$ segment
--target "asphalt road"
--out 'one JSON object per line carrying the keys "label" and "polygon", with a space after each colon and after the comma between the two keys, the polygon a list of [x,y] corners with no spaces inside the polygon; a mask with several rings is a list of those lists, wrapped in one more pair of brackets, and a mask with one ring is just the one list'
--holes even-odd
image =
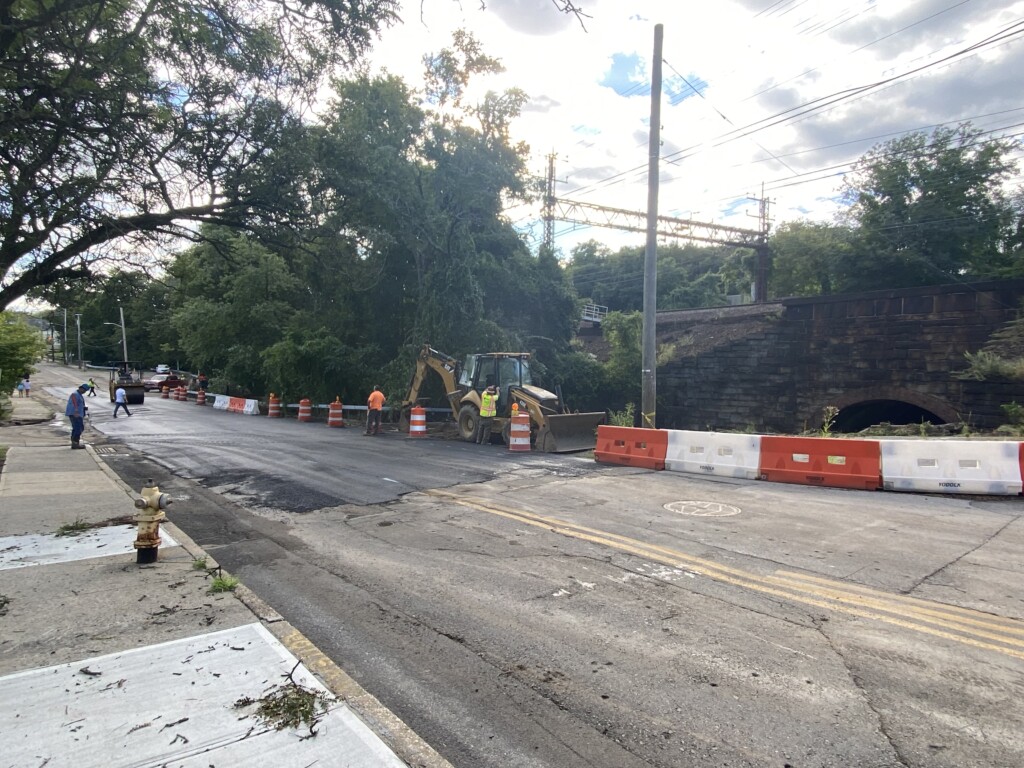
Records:
{"label": "asphalt road", "polygon": [[95,409],[89,437],[104,436],[103,458],[133,487],[151,477],[178,499],[170,517],[459,768],[690,766],[831,766],[1024,766],[1024,504],[1020,499],[994,500],[830,490],[602,466],[584,458],[518,454],[441,439],[411,440],[394,433],[370,439],[359,430],[227,414],[151,397],[128,420]]}

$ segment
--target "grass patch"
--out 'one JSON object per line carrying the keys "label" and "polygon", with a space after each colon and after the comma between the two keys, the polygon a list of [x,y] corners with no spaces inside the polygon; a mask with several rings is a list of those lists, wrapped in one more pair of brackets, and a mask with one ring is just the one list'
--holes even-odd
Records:
{"label": "grass patch", "polygon": [[220,575],[214,578],[208,591],[209,594],[214,594],[234,591],[240,583],[239,579],[229,575]]}
{"label": "grass patch", "polygon": [[93,528],[94,524],[89,523],[77,517],[73,522],[62,524],[57,530],[55,536],[75,536]]}
{"label": "grass patch", "polygon": [[207,557],[200,557],[194,559],[192,563],[192,568],[195,570],[207,570]]}
{"label": "grass patch", "polygon": [[255,714],[264,724],[279,730],[288,728],[308,727],[309,735],[303,738],[310,738],[317,735],[316,727],[330,704],[335,698],[328,693],[309,689],[296,682],[293,676],[298,663],[287,676],[287,682],[277,686],[258,699],[247,697],[239,698],[233,705],[237,709],[255,706]]}

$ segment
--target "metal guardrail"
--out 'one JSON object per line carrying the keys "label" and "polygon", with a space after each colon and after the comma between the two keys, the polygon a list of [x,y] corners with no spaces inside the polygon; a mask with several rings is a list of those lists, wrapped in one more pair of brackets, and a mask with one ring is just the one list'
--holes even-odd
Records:
{"label": "metal guardrail", "polygon": [[581,316],[583,320],[600,323],[608,313],[610,309],[606,306],[593,304],[588,304],[583,306]]}

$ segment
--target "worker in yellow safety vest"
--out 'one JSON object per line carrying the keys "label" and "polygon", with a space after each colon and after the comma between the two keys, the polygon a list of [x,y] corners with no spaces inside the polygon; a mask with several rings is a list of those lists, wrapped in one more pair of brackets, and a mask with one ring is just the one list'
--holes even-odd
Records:
{"label": "worker in yellow safety vest", "polygon": [[483,392],[481,396],[481,402],[480,417],[478,423],[476,435],[476,443],[481,444],[488,444],[490,441],[490,437],[493,420],[497,412],[497,404],[499,396],[497,389],[492,383]]}

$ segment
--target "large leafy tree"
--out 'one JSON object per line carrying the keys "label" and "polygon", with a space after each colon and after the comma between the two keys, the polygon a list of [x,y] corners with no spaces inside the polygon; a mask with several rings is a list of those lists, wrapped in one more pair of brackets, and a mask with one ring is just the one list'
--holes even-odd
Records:
{"label": "large leafy tree", "polygon": [[261,241],[209,229],[209,243],[185,254],[174,263],[173,321],[193,366],[255,392],[280,389],[317,398],[362,399],[371,384],[382,384],[393,393],[407,382],[415,351],[425,341],[452,354],[510,348],[567,347],[576,301],[564,272],[550,253],[534,258],[501,213],[503,198],[525,193],[523,149],[509,142],[508,124],[518,112],[519,97],[490,94],[478,105],[456,105],[470,76],[499,66],[485,56],[469,35],[456,35],[456,50],[428,60],[449,84],[431,91],[424,103],[397,78],[362,74],[334,83],[335,92],[321,125],[313,126],[290,153],[307,159],[302,174],[309,215],[301,231]]}
{"label": "large leafy tree", "polygon": [[794,296],[809,296],[831,294],[844,288],[843,277],[854,271],[847,267],[853,260],[855,232],[852,228],[843,225],[799,221],[785,223],[775,231],[770,240],[770,246],[773,256],[773,265],[770,283],[770,294],[777,297]]}
{"label": "large leafy tree", "polygon": [[[752,279],[753,255],[742,249],[719,246],[704,247],[688,244],[682,245],[673,243],[659,247],[657,256],[658,286],[657,307],[662,310],[724,305],[729,295],[747,293]],[[625,247],[614,253],[594,241],[588,241],[575,247],[572,252],[571,269],[572,281],[578,294],[615,311],[641,311],[643,306],[644,249],[640,247]]]}
{"label": "large leafy tree", "polygon": [[845,195],[850,204],[849,217],[856,230],[856,250],[850,259],[836,253],[839,286],[845,291],[933,284],[955,279],[979,278],[1005,274],[1012,265],[1007,239],[1013,227],[1013,207],[1007,200],[1003,187],[1015,170],[1011,157],[1014,146],[1005,140],[983,140],[980,131],[965,123],[957,128],[938,128],[930,134],[912,133],[873,148],[860,161],[846,184]]}
{"label": "large leafy tree", "polygon": [[365,50],[377,30],[394,19],[396,0],[262,0],[201,3],[190,0],[36,0],[28,2],[0,2],[0,308],[33,287],[88,274],[91,261],[106,256],[127,257],[159,237],[191,235],[197,222],[250,226],[288,222],[303,209],[302,191],[279,155],[303,131],[296,110],[316,90],[325,71]]}

